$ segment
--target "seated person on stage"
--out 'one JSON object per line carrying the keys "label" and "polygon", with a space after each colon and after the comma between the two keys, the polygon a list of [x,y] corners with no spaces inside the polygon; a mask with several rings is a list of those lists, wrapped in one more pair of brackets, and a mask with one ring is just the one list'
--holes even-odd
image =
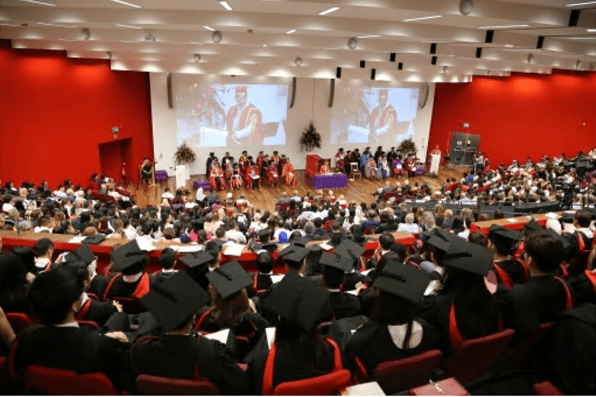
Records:
{"label": "seated person on stage", "polygon": [[12,347],[11,358],[14,362],[14,367],[18,374],[32,364],[75,371],[82,373],[100,372],[108,376],[118,389],[120,385],[120,374],[123,360],[129,349],[126,336],[121,332],[102,334],[87,327],[79,327],[75,317],[82,304],[84,286],[82,280],[76,276],[75,270],[69,266],[63,266],[38,274],[29,291],[29,298],[33,311],[41,320],[44,326],[30,327],[23,331]]}
{"label": "seated person on stage", "polygon": [[128,243],[112,249],[111,253],[111,257],[114,263],[115,270],[119,272],[109,282],[104,293],[103,299],[107,301],[110,297],[125,296],[140,298],[149,292],[152,277],[148,273],[145,268],[145,264],[148,262],[148,258],[145,254],[139,247],[135,239]]}
{"label": "seated person on stage", "polygon": [[383,151],[379,157],[379,160],[377,165],[382,177],[386,178],[390,175],[390,171],[388,163],[384,153]]}
{"label": "seated person on stage", "polygon": [[235,359],[228,353],[225,345],[218,341],[208,339],[199,335],[192,328],[197,319],[196,311],[209,300],[208,294],[185,273],[178,273],[168,280],[158,286],[142,299],[143,303],[160,323],[164,334],[159,337],[150,337],[142,339],[133,346],[130,357],[135,373],[178,379],[193,379],[206,378],[217,386],[221,394],[242,395],[248,394],[250,385],[248,376],[238,365]]}
{"label": "seated person on stage", "polygon": [[443,288],[434,295],[425,296],[421,317],[431,323],[441,332],[441,349],[444,355],[448,355],[459,347],[464,340],[482,337],[501,331],[501,321],[497,307],[497,301],[486,286],[485,277],[489,271],[492,261],[492,252],[488,249],[479,245],[470,243],[461,238],[439,230],[439,232],[431,236],[426,243],[431,246],[431,259],[444,265],[444,278]]}
{"label": "seated person on stage", "polygon": [[367,161],[365,165],[365,176],[370,179],[380,179],[381,175],[381,173],[374,160],[374,156],[373,158],[372,156],[367,159]]}
{"label": "seated person on stage", "polygon": [[345,318],[356,316],[361,314],[361,308],[359,299],[353,295],[344,293],[340,289],[344,281],[345,273],[352,271],[352,258],[345,258],[341,256],[324,252],[321,257],[319,262],[324,265],[322,278],[323,286],[327,288],[330,294],[327,307],[323,310],[322,317],[322,321],[333,321]]}
{"label": "seated person on stage", "polygon": [[403,168],[404,166],[403,162],[400,157],[398,157],[393,160],[392,165],[393,175],[397,176],[398,175],[403,175]]}
{"label": "seated person on stage", "polygon": [[374,283],[379,292],[374,303],[374,307],[371,317],[372,321],[366,323],[354,333],[347,343],[345,350],[345,359],[349,366],[355,366],[355,370],[371,375],[378,364],[417,355],[429,350],[439,348],[439,334],[435,327],[418,317],[419,307],[426,289],[430,281],[430,276],[424,272],[396,261],[389,261],[377,277]]}
{"label": "seated person on stage", "polygon": [[209,177],[210,184],[213,190],[225,190],[224,176],[222,171],[218,163],[217,164],[217,159],[214,159],[211,168],[210,172]]}
{"label": "seated person on stage", "polygon": [[240,173],[240,169],[238,164],[234,162],[233,166],[232,173],[230,180],[230,185],[231,189],[240,189],[242,186],[242,177]]}
{"label": "seated person on stage", "polygon": [[319,170],[319,174],[325,175],[323,174],[328,174],[332,171],[330,171],[329,162],[327,161],[326,160],[322,166],[321,166]]}
{"label": "seated person on stage", "polygon": [[234,157],[229,157],[229,160],[224,163],[222,167],[223,169],[224,180],[229,181],[232,175],[233,167],[233,162],[232,164],[233,158]]}
{"label": "seated person on stage", "polygon": [[320,321],[320,316],[323,309],[327,304],[330,293],[310,280],[299,276],[294,272],[289,272],[272,292],[266,303],[267,309],[279,316],[279,322],[276,328],[275,341],[271,349],[258,352],[248,364],[248,373],[253,382],[253,393],[267,395],[272,393],[275,387],[281,383],[320,376],[342,368],[341,353],[337,345],[332,339],[321,336],[320,331],[316,326]]}
{"label": "seated person on stage", "polygon": [[270,160],[269,165],[267,169],[267,182],[272,186],[278,187],[279,183],[278,164],[274,161],[276,160]]}
{"label": "seated person on stage", "polygon": [[338,153],[336,153],[335,157],[336,161],[336,165],[338,172],[344,172],[345,170],[345,163],[346,163],[345,159],[346,155],[344,154],[344,150],[343,148],[339,148]]}
{"label": "seated person on stage", "polygon": [[247,190],[254,188],[258,189],[259,187],[259,183],[260,177],[257,170],[256,171],[256,167],[252,161],[250,161],[246,169],[245,180],[245,185]]}
{"label": "seated person on stage", "polygon": [[249,161],[246,149],[245,151],[242,151],[242,153],[238,160],[240,170],[241,174],[245,174],[248,166]]}
{"label": "seated person on stage", "polygon": [[282,167],[282,177],[286,178],[285,179],[285,182],[287,186],[294,186],[298,184],[294,167],[292,163],[290,161],[289,156]]}

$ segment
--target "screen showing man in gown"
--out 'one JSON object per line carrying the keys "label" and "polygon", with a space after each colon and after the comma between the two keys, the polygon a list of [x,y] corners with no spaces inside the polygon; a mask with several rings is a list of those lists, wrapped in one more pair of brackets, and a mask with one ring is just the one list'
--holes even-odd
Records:
{"label": "screen showing man in gown", "polygon": [[398,144],[405,139],[414,139],[414,122],[416,118],[418,106],[419,88],[409,87],[390,88],[378,87],[357,88],[349,86],[338,91],[338,105],[334,109],[331,125],[330,144],[336,144],[349,143],[374,145],[379,144],[391,145]]}
{"label": "screen showing man in gown", "polygon": [[217,147],[242,148],[257,147],[271,145],[286,145],[286,134],[285,130],[287,115],[288,85],[250,84],[207,84],[203,85],[191,84],[176,96],[178,144],[184,143],[191,147]]}

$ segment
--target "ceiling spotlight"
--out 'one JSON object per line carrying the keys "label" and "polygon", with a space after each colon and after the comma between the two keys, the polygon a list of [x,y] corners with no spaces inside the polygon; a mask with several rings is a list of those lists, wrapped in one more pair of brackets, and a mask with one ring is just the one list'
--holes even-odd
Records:
{"label": "ceiling spotlight", "polygon": [[353,37],[349,39],[347,44],[349,49],[356,49],[358,46],[358,40],[355,38]]}
{"label": "ceiling spotlight", "polygon": [[214,43],[218,43],[222,41],[222,36],[221,32],[218,31],[214,31],[212,34],[212,40]]}
{"label": "ceiling spotlight", "polygon": [[303,61],[301,57],[297,57],[295,60],[295,65],[298,66],[302,66],[303,62]]}
{"label": "ceiling spotlight", "polygon": [[156,41],[156,37],[154,36],[150,33],[149,33],[145,36],[144,40],[150,42],[154,42]]}
{"label": "ceiling spotlight", "polygon": [[108,51],[107,50],[107,54],[106,52],[108,59],[112,59],[113,55],[112,52]]}
{"label": "ceiling spotlight", "polygon": [[202,59],[201,58],[200,54],[194,54],[193,56],[193,60],[194,62],[198,62]]}
{"label": "ceiling spotlight", "polygon": [[91,35],[91,33],[89,29],[87,28],[83,28],[81,32],[84,40],[89,40]]}
{"label": "ceiling spotlight", "polygon": [[534,59],[534,55],[532,54],[528,54],[527,61],[528,63],[532,63]]}
{"label": "ceiling spotlight", "polygon": [[473,0],[461,0],[459,4],[459,9],[461,14],[464,15],[469,15],[472,11],[474,7],[474,3]]}

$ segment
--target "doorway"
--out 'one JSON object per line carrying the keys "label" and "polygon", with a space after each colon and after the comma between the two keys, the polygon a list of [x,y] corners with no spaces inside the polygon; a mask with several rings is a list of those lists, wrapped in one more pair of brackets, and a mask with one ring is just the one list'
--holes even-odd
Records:
{"label": "doorway", "polygon": [[122,172],[123,164],[125,164],[124,169],[127,181],[135,178],[132,173],[133,170],[131,162],[131,138],[126,138],[98,144],[101,173],[108,177],[112,178],[116,181],[120,181],[123,179]]}
{"label": "doorway", "polygon": [[477,134],[457,132],[452,132],[450,147],[450,164],[457,166],[472,166],[474,163],[474,159],[478,149],[481,136]]}

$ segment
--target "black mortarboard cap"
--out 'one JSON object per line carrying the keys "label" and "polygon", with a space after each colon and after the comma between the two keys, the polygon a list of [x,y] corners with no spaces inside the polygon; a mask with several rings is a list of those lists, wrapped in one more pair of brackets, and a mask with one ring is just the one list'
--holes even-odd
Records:
{"label": "black mortarboard cap", "polygon": [[266,309],[278,314],[285,320],[294,323],[304,331],[309,331],[318,323],[322,309],[327,304],[330,293],[324,288],[308,279],[291,272],[286,275],[270,295],[265,304]]}
{"label": "black mortarboard cap", "polygon": [[567,223],[573,223],[575,219],[575,213],[563,213],[559,219],[560,222]]}
{"label": "black mortarboard cap", "polygon": [[289,242],[294,245],[302,247],[306,247],[306,245],[309,241],[310,240],[303,238],[305,237],[297,237],[290,239],[290,241]]}
{"label": "black mortarboard cap", "polygon": [[477,244],[466,243],[466,249],[464,253],[462,251],[459,240],[451,244],[455,247],[451,254],[448,253],[443,265],[483,276],[487,275],[493,260],[493,251]]}
{"label": "black mortarboard cap", "polygon": [[209,296],[189,275],[184,272],[179,272],[174,274],[166,280],[151,287],[151,291],[143,297],[141,299],[142,304],[152,313],[162,326],[164,333],[181,327],[198,309],[206,304],[209,300]]}
{"label": "black mortarboard cap", "polygon": [[571,242],[566,238],[555,231],[553,229],[547,228],[546,231],[561,241],[563,245],[564,252],[568,252],[571,246]]}
{"label": "black mortarboard cap", "polygon": [[295,262],[299,262],[303,260],[306,256],[308,254],[308,250],[302,247],[295,245],[290,244],[279,253],[279,257],[282,257],[289,261]]}
{"label": "black mortarboard cap", "polygon": [[72,251],[66,256],[66,261],[70,261],[76,258],[82,260],[88,266],[95,260],[95,256],[88,244],[83,244]]}
{"label": "black mortarboard cap", "polygon": [[131,266],[133,266],[141,262],[145,263],[148,259],[144,252],[140,249],[136,240],[131,240],[131,241],[121,246],[114,248],[111,252],[111,256],[114,263],[117,271],[121,271]]}
{"label": "black mortarboard cap", "polygon": [[536,220],[532,218],[530,221],[525,224],[523,228],[524,232],[528,235],[536,231],[538,231],[543,229],[540,225]]}
{"label": "black mortarboard cap", "polygon": [[495,236],[503,239],[510,240],[513,242],[518,242],[521,238],[521,234],[517,231],[509,229],[499,225],[494,224],[489,227],[489,235],[492,239]]}
{"label": "black mortarboard cap", "polygon": [[216,247],[218,251],[220,251],[223,244],[225,244],[225,241],[218,239],[214,239],[207,242],[206,243],[206,249],[214,249],[211,247]]}
{"label": "black mortarboard cap", "polygon": [[352,259],[349,257],[345,257],[338,255],[331,254],[323,251],[319,262],[323,265],[332,267],[343,271],[344,272],[349,272],[352,268]]}
{"label": "black mortarboard cap", "polygon": [[387,263],[374,282],[374,287],[412,302],[416,303],[420,303],[431,278],[429,273],[417,269],[413,266],[406,265],[397,261],[392,260]]}
{"label": "black mortarboard cap", "polygon": [[344,257],[354,259],[358,259],[366,250],[360,245],[351,240],[345,239],[335,248],[335,253]]}
{"label": "black mortarboard cap", "polygon": [[444,252],[447,252],[449,248],[450,243],[449,241],[437,236],[438,235],[431,235],[425,243],[429,245],[435,247],[440,250]]}
{"label": "black mortarboard cap", "polygon": [[215,259],[212,255],[205,251],[197,251],[199,252],[192,253],[184,256],[180,258],[180,261],[185,264],[189,268],[191,268],[202,265],[206,265]]}
{"label": "black mortarboard cap", "polygon": [[83,243],[90,244],[99,244],[105,240],[106,238],[105,236],[101,235],[93,235],[86,237],[83,241]]}
{"label": "black mortarboard cap", "polygon": [[226,299],[233,295],[237,292],[253,283],[252,279],[237,261],[232,261],[221,267],[217,268],[206,275],[207,278],[223,299]]}

